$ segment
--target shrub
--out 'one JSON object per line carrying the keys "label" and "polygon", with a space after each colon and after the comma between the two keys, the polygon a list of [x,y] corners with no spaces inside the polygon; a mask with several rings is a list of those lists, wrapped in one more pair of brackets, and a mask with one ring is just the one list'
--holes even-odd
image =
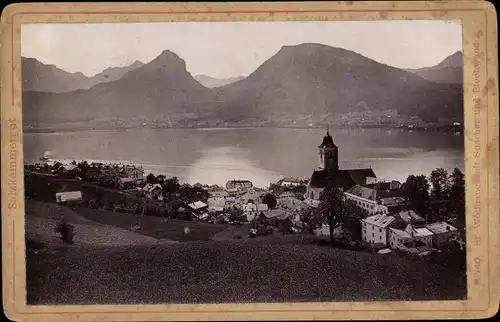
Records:
{"label": "shrub", "polygon": [[55,229],[55,233],[60,233],[62,241],[69,244],[73,244],[73,236],[74,238],[75,234],[73,231],[74,227],[70,225],[63,221],[59,223]]}
{"label": "shrub", "polygon": [[262,225],[257,228],[257,236],[267,236],[272,234],[272,229],[264,225]]}

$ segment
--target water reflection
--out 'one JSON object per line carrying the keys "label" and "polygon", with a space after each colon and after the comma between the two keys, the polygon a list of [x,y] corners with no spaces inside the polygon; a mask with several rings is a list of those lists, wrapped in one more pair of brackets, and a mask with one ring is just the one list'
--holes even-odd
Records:
{"label": "water reflection", "polygon": [[[255,181],[255,184],[265,186],[283,176],[308,177],[318,165],[318,154],[317,147],[325,133],[325,129],[247,128],[245,129],[172,129],[113,131],[87,131],[68,133],[63,135],[45,134],[25,134],[23,141],[26,161],[38,160],[46,151],[52,151],[52,158],[67,159],[125,160],[143,165],[148,172],[161,173],[171,176],[178,176],[180,180],[189,182],[216,183],[220,184],[234,178],[243,178]],[[333,139],[339,147],[340,168],[372,167],[378,176],[404,181],[409,174],[428,174],[438,166],[451,170],[455,167],[464,168],[464,137],[434,132],[415,132],[381,129],[330,129]]]}
{"label": "water reflection", "polygon": [[244,179],[252,181],[255,186],[260,187],[264,187],[268,186],[270,182],[275,182],[282,178],[280,174],[275,172],[263,169],[255,162],[250,159],[251,151],[247,149],[224,147],[219,148],[206,148],[203,150],[202,157],[190,165],[186,176],[186,181],[191,183],[200,182],[207,184],[213,184],[224,185],[228,180],[237,179]]}

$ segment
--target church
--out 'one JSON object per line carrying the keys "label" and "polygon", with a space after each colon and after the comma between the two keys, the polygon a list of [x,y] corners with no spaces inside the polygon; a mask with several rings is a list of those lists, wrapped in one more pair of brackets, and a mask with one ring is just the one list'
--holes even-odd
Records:
{"label": "church", "polygon": [[314,170],[307,186],[306,198],[319,201],[321,192],[328,186],[332,186],[345,191],[356,185],[366,185],[368,178],[376,178],[375,174],[371,168],[359,169],[339,169],[338,160],[339,156],[338,152],[338,148],[335,144],[332,137],[327,129],[327,131],[322,143],[318,146],[319,154],[319,161],[320,165],[319,169]]}

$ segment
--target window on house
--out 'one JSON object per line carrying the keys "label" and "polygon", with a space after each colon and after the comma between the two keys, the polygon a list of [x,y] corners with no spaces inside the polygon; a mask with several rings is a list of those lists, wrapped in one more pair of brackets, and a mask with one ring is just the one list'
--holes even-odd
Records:
{"label": "window on house", "polygon": [[372,237],[374,237],[374,233],[372,233]]}
{"label": "window on house", "polygon": [[381,234],[379,237],[380,241],[382,238]]}
{"label": "window on house", "polygon": [[383,229],[379,228],[379,232],[382,232],[382,230]]}

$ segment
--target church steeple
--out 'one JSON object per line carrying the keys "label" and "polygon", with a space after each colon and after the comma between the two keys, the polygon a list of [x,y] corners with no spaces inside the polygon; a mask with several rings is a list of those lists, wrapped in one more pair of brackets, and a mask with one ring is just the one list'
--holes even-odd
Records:
{"label": "church steeple", "polygon": [[326,134],[323,139],[322,143],[318,146],[319,152],[320,164],[320,168],[327,170],[338,170],[338,148],[335,144],[332,137],[329,132],[329,129],[327,129]]}

